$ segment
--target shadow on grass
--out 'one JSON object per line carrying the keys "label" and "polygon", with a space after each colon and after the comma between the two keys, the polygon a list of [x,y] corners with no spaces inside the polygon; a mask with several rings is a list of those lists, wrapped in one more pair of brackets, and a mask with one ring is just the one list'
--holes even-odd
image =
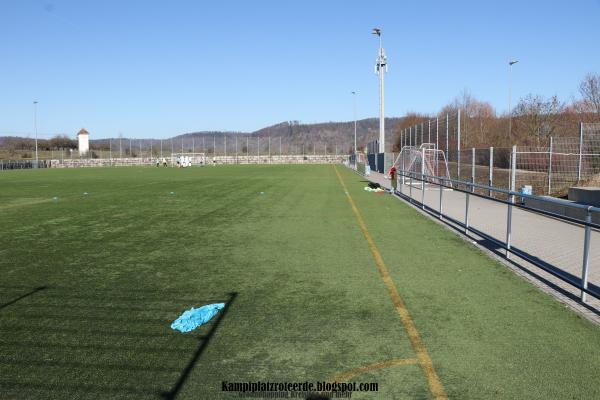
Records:
{"label": "shadow on grass", "polygon": [[29,292],[22,295],[6,303],[0,305],[0,310],[5,308],[13,304],[34,294],[43,290],[47,289],[47,287],[46,286],[42,286],[34,289]]}
{"label": "shadow on grass", "polygon": [[[238,293],[218,294],[201,294],[190,291],[106,289],[39,287],[32,290],[0,285],[0,292],[25,293],[0,306],[0,357],[3,369],[0,392],[8,398],[68,398],[98,396],[109,398],[153,398],[176,399],[228,311]],[[186,307],[224,301],[225,307],[207,324],[188,334],[182,334],[171,329],[170,324]]]}
{"label": "shadow on grass", "polygon": [[225,306],[217,315],[216,319],[212,325],[210,331],[200,339],[201,342],[192,358],[182,372],[182,373],[178,380],[169,392],[162,393],[163,398],[170,400],[175,399],[183,386],[198,360],[208,345],[212,337],[222,320],[228,312],[229,308],[237,296],[237,292],[229,293],[229,299],[226,301]]}

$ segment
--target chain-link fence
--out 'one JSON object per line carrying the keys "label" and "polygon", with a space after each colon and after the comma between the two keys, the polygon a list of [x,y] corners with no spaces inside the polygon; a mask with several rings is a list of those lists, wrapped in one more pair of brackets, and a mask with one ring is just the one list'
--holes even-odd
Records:
{"label": "chain-link fence", "polygon": [[[567,195],[569,187],[577,185],[600,186],[600,123],[580,123],[578,136],[549,138],[547,146],[516,146],[515,162],[515,190],[523,189],[529,193],[529,186],[533,194],[563,197]],[[461,116],[459,112],[454,115],[449,114],[422,122],[400,131],[400,143],[402,148],[417,148],[426,144],[444,152],[451,179],[467,181],[505,189],[511,189],[511,159],[512,149],[503,147],[475,148],[465,148],[461,146]]]}
{"label": "chain-link fence", "polygon": [[349,144],[327,144],[318,140],[308,143],[297,143],[287,138],[233,134],[158,140],[125,138],[107,139],[92,142],[90,150],[84,153],[72,148],[45,149],[40,147],[37,152],[27,149],[14,150],[0,149],[0,170],[6,169],[29,168],[34,165],[57,167],[83,167],[152,165],[164,159],[171,165],[175,165],[178,155],[191,157],[195,154],[202,154],[210,160],[195,164],[247,164],[280,163],[329,163],[344,160],[349,150]]}
{"label": "chain-link fence", "polygon": [[444,151],[449,162],[453,161],[456,162],[460,151],[460,113],[452,115],[448,114],[442,117],[437,117],[401,130],[400,133],[400,141],[401,147],[412,146],[417,148],[426,143],[435,144],[435,148]]}

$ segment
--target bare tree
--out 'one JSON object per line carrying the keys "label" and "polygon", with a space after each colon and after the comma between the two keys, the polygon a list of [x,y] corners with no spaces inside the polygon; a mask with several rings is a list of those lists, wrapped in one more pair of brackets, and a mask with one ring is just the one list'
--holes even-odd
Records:
{"label": "bare tree", "polygon": [[537,146],[541,145],[542,140],[546,139],[553,134],[557,127],[557,123],[565,109],[565,105],[558,100],[557,96],[553,96],[547,99],[539,95],[530,94],[525,97],[521,98],[514,110],[514,115],[516,119],[516,126],[518,130],[522,130],[521,135],[525,134],[527,138],[534,138]]}
{"label": "bare tree", "polygon": [[586,113],[594,113],[599,120],[600,118],[600,74],[588,73],[580,84],[579,91],[582,97],[582,100],[579,104],[580,110]]}
{"label": "bare tree", "polygon": [[456,115],[457,110],[461,110],[461,120],[462,144],[466,146],[472,146],[489,143],[489,136],[496,118],[496,111],[489,102],[481,101],[474,97],[466,87],[454,100],[442,108],[440,115],[443,116],[447,113],[451,115]]}

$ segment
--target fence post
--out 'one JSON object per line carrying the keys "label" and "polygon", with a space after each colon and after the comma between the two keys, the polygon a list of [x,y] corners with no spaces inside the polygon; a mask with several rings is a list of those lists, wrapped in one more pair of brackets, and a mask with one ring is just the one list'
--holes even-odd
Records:
{"label": "fence post", "polygon": [[[512,205],[516,199],[512,193],[509,197],[509,203],[507,207],[507,221],[506,244],[506,259],[510,258],[511,241],[512,229]],[[510,189],[513,193],[515,188],[516,166],[516,146],[513,146],[511,156],[511,178]]]}
{"label": "fence post", "polygon": [[409,146],[413,147],[412,146],[412,127],[413,126],[409,127]]}
{"label": "fence post", "polygon": [[424,124],[422,121],[421,126],[421,144],[425,143],[424,142]]}
{"label": "fence post", "polygon": [[469,226],[469,208],[470,196],[468,192],[468,190],[465,194],[465,210],[464,233],[467,234],[468,234]]}
{"label": "fence post", "polygon": [[548,193],[546,194],[550,195],[551,191],[552,168],[552,164],[553,146],[553,138],[551,135],[550,139],[549,148],[549,157],[548,176]]}
{"label": "fence post", "polygon": [[[494,148],[490,146],[489,161],[489,177],[488,186],[492,187],[493,185],[493,160]],[[490,188],[488,195],[490,197],[492,197],[492,191]]]}
{"label": "fence post", "polygon": [[[476,152],[475,148],[472,148],[472,164],[471,179],[471,183],[475,184],[475,162]],[[472,187],[472,192],[474,191],[474,187]]]}
{"label": "fence post", "polygon": [[436,117],[436,150],[439,150],[439,117]]}
{"label": "fence post", "polygon": [[[465,234],[468,234],[469,226],[469,214],[470,196],[468,192],[468,190],[466,194],[465,209]],[[472,160],[471,183],[474,183],[475,179],[475,148],[472,148]],[[471,190],[469,191],[473,192],[475,187],[471,186]]]}
{"label": "fence post", "polygon": [[422,186],[421,184],[422,192],[421,200],[422,208],[424,211],[425,209],[424,199],[425,191],[425,149],[423,146],[422,150],[421,175]]}
{"label": "fence post", "polygon": [[415,147],[417,147],[419,146],[418,135],[418,124],[416,124],[415,127],[414,131],[415,133],[415,140],[414,138]]}
{"label": "fence post", "polygon": [[460,181],[461,151],[461,123],[460,125],[461,119],[461,113],[459,108],[457,115],[457,176]]}
{"label": "fence post", "polygon": [[443,193],[443,179],[441,176],[439,179],[439,216],[440,220],[443,220],[443,205],[442,201]]}
{"label": "fence post", "polygon": [[412,172],[409,172],[409,196],[411,205],[413,203],[412,194],[413,179]]}
{"label": "fence post", "polygon": [[431,120],[428,120],[428,143],[431,143]]}
{"label": "fence post", "polygon": [[[403,161],[404,160],[400,159],[399,165],[398,167],[399,171],[396,172],[397,178],[400,184],[400,191],[399,189],[400,194],[403,194],[404,173]],[[401,158],[402,154],[400,151],[399,156]]]}
{"label": "fence post", "polygon": [[580,122],[580,131],[579,152],[578,166],[577,173],[577,182],[579,183],[581,179],[582,160],[583,146],[583,124],[584,123]]}
{"label": "fence post", "polygon": [[400,161],[400,167],[402,175],[401,184],[401,188],[400,193],[403,193],[403,187],[405,180],[405,169],[404,154],[406,153],[401,150],[400,155],[399,153]]}
{"label": "fence post", "polygon": [[450,160],[450,157],[448,152],[449,150],[449,116],[450,115],[446,114],[446,154],[447,162],[451,161]]}
{"label": "fence post", "polygon": [[415,140],[414,138],[415,147],[419,146],[418,145],[418,125],[415,125]]}
{"label": "fence post", "polygon": [[[587,210],[585,231],[584,240],[583,258],[582,273],[581,284],[584,289],[588,289],[588,278],[589,260],[590,242],[591,228],[589,224],[592,222],[591,211],[592,206],[589,206]],[[581,301],[586,303],[587,297],[586,292],[582,290],[581,293]]]}
{"label": "fence post", "polygon": [[415,134],[414,141],[414,146],[417,147],[418,147],[418,125],[415,125],[414,128],[414,136]]}

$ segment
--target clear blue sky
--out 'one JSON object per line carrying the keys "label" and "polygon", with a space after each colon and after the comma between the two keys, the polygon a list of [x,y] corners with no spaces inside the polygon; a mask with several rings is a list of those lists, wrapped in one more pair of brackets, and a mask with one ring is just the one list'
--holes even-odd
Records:
{"label": "clear blue sky", "polygon": [[514,68],[513,102],[530,92],[569,100],[576,96],[579,82],[587,72],[600,72],[600,0],[542,1],[377,1],[164,1],[75,1],[1,0],[0,11],[0,135],[10,133],[26,134],[33,131],[33,99],[39,100],[38,118],[41,137],[63,132],[72,135],[83,126],[96,138],[119,135],[158,138],[198,130],[230,130],[249,131],[286,120],[309,122],[353,120],[351,90],[359,91],[359,118],[376,117],[378,112],[378,82],[373,70],[378,42],[370,32],[374,26],[381,26],[390,69],[386,77],[386,116],[401,116],[408,111],[435,112],[467,87],[475,97],[491,102],[501,112],[507,111],[508,59],[513,56],[521,61]]}

